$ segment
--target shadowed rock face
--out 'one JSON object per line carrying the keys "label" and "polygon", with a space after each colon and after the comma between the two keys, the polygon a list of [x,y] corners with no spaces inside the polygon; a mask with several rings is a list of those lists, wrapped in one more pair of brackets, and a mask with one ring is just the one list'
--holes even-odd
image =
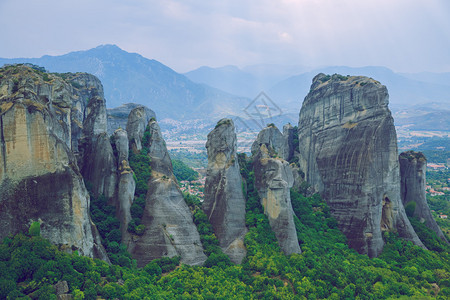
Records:
{"label": "shadowed rock face", "polygon": [[238,161],[236,153],[237,145],[237,141],[234,124],[231,119],[221,119],[215,129],[208,134],[208,139],[206,145],[208,156],[208,166],[205,187],[205,193],[203,208],[211,223],[224,253],[228,255],[232,261],[239,264],[246,255],[246,250],[244,244],[244,237],[247,231],[245,224],[245,199],[242,189],[242,179],[240,174]]}
{"label": "shadowed rock face", "polygon": [[[33,221],[41,221],[41,235],[64,249],[78,249],[80,254],[108,260],[99,238],[98,233],[89,216],[89,196],[85,187],[74,156],[71,150],[74,144],[74,136],[81,133],[78,117],[84,105],[76,95],[73,88],[68,82],[54,75],[48,75],[48,80],[44,80],[42,75],[25,66],[16,66],[14,72],[5,68],[1,70],[3,76],[0,82],[0,223],[0,238],[26,230]],[[86,74],[69,75],[72,81],[77,76],[96,78]],[[73,135],[72,129],[79,126]]]}
{"label": "shadowed rock face", "polygon": [[151,135],[148,147],[148,154],[151,158],[152,176],[148,184],[148,190],[145,209],[141,222],[146,228],[145,232],[141,237],[135,236],[130,244],[128,249],[132,255],[137,261],[138,266],[143,266],[154,259],[167,256],[171,257],[181,255],[181,262],[192,265],[201,265],[206,259],[197,229],[193,222],[192,214],[184,200],[182,193],[173,174],[171,161],[168,153],[158,125],[156,121],[152,120],[148,123]]}
{"label": "shadowed rock face", "polygon": [[[277,128],[270,127],[262,129],[252,147],[253,157],[253,168],[255,175],[255,186],[261,199],[265,214],[267,215],[272,229],[276,236],[280,246],[284,253],[288,255],[294,253],[301,253],[294,222],[293,213],[290,196],[290,189],[293,185],[294,181],[294,176],[288,162],[276,155],[276,153],[285,153],[287,142]],[[276,139],[283,143],[282,147],[273,149],[272,139],[267,139],[267,136],[276,136],[281,138]],[[274,149],[281,149],[279,152]],[[275,147],[280,144],[275,143]]]}
{"label": "shadowed rock face", "polygon": [[404,152],[399,155],[401,182],[401,195],[402,201],[405,207],[409,204],[416,208],[414,209],[413,216],[417,218],[437,234],[439,238],[448,243],[448,242],[441,230],[434,219],[428,206],[426,199],[426,164],[427,162],[425,157],[421,152],[407,151],[409,152]]}
{"label": "shadowed rock face", "polygon": [[128,225],[131,220],[131,216],[130,209],[134,199],[135,190],[136,184],[133,177],[133,172],[130,167],[128,159],[129,149],[127,132],[122,129],[117,129],[114,134],[115,147],[117,151],[118,163],[118,175],[117,198],[115,205],[116,207],[116,214],[121,224],[122,240],[122,244],[128,245],[131,237],[127,229]]}
{"label": "shadowed rock face", "polygon": [[330,78],[320,73],[314,79],[309,93],[304,100],[299,117],[299,163],[308,183],[326,199],[343,233],[347,236],[350,246],[360,253],[365,253],[372,257],[379,255],[383,248],[382,231],[397,231],[400,236],[418,245],[423,246],[411,226],[406,216],[400,197],[400,178],[396,134],[392,116],[388,108],[388,93],[386,87],[375,80],[360,76],[347,78],[336,74]]}
{"label": "shadowed rock face", "polygon": [[80,93],[79,97],[85,97],[89,99],[88,104],[85,110],[85,118],[83,122],[82,137],[79,147],[79,165],[85,181],[92,185],[93,192],[96,197],[102,194],[107,198],[111,199],[115,196],[117,181],[117,164],[107,132],[106,102],[103,96],[103,89],[100,82],[94,82],[83,77],[82,80],[77,81],[78,85],[83,87],[83,89],[90,92],[86,96],[84,92]]}

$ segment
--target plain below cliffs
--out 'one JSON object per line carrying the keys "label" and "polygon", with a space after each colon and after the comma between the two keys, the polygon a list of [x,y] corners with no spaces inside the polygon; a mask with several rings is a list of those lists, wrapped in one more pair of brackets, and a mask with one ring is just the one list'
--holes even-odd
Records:
{"label": "plain below cliffs", "polygon": [[[274,126],[270,126],[263,129],[259,134],[252,146],[253,162],[253,169],[255,176],[255,184],[263,206],[271,227],[283,252],[288,255],[294,253],[301,253],[294,221],[294,214],[291,203],[290,190],[294,183],[294,176],[291,168],[288,162],[284,158],[288,158],[290,153],[288,139],[289,134],[285,136]],[[288,127],[285,132],[289,132]]]}
{"label": "plain below cliffs", "polygon": [[426,167],[427,161],[422,152],[408,151],[400,154],[399,157],[401,180],[401,199],[407,211],[409,210],[411,215],[417,218],[429,228],[435,232],[439,238],[448,243],[448,242],[440,228],[437,224],[432,215],[426,200]]}
{"label": "plain below cliffs", "polygon": [[82,91],[87,87],[78,84],[78,80],[88,83],[99,81],[93,76],[86,74],[66,74],[66,78],[40,72],[26,66],[8,66],[1,69],[0,88],[0,239],[9,234],[26,231],[32,222],[37,221],[41,222],[41,235],[68,252],[76,248],[80,254],[108,260],[96,228],[89,217],[89,196],[78,168],[76,159],[78,140],[81,135],[85,107],[90,98],[81,98],[80,95],[89,95],[88,91]]}
{"label": "plain below cliffs", "polygon": [[[148,124],[149,135],[148,144],[140,145],[147,151],[151,161],[152,174],[148,184],[148,190],[145,207],[141,222],[145,227],[145,232],[140,236],[133,236],[128,245],[129,251],[140,268],[154,259],[165,257],[180,256],[183,263],[191,265],[201,265],[206,259],[197,229],[193,221],[192,215],[184,199],[181,191],[173,174],[171,160],[167,150],[158,123],[152,118]],[[140,135],[139,128],[136,132],[131,132],[128,136],[132,145]],[[132,114],[136,115],[139,113],[131,111],[129,122],[141,122],[136,119],[131,119]],[[145,118],[144,114],[139,114],[140,118]],[[131,128],[127,124],[127,129]]]}
{"label": "plain below cliffs", "polygon": [[397,150],[397,140],[392,116],[388,108],[388,92],[385,86],[370,78],[359,76],[346,77],[336,74],[332,76],[320,74],[314,78],[310,91],[304,101],[300,112],[298,129],[299,143],[299,163],[308,183],[326,199],[341,230],[348,238],[349,245],[360,253],[364,253],[372,257],[379,256],[385,243],[382,238],[382,231],[397,231],[401,237],[423,247],[406,216],[400,196],[400,174]]}
{"label": "plain below cliffs", "polygon": [[220,246],[224,253],[230,257],[231,261],[239,264],[246,255],[246,249],[244,245],[244,237],[247,232],[245,221],[245,198],[242,189],[242,181],[236,152],[237,148],[237,140],[233,121],[229,119],[222,119],[217,124],[215,128],[208,135],[206,146],[208,157],[208,165],[205,186],[203,209],[212,225]]}

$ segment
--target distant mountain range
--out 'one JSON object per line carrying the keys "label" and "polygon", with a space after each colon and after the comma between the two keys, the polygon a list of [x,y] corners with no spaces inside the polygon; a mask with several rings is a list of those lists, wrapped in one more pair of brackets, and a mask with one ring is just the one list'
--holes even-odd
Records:
{"label": "distant mountain range", "polygon": [[[411,121],[417,129],[421,127],[428,130],[438,124],[435,129],[445,127],[448,123],[447,110],[450,114],[450,73],[420,73],[414,74],[396,73],[385,67],[365,67],[355,68],[343,66],[321,68],[312,70],[299,66],[259,65],[249,66],[242,69],[232,66],[213,68],[205,66],[184,74],[180,74],[156,60],[148,59],[138,54],[127,52],[114,45],[103,45],[89,50],[73,52],[59,56],[44,56],[40,58],[30,58],[0,59],[0,65],[16,63],[30,63],[45,67],[49,72],[87,72],[96,75],[103,83],[108,107],[112,108],[131,102],[145,105],[155,111],[158,119],[180,120],[205,120],[213,124],[223,117],[239,116],[244,119],[250,116],[243,111],[249,105],[266,105],[251,102],[263,90],[280,112],[274,118],[274,123],[280,126],[288,122],[295,123],[304,98],[308,93],[313,77],[319,73],[331,74],[338,73],[344,75],[363,75],[374,78],[387,86],[390,94],[390,107],[395,112],[402,111],[402,115],[397,114],[402,125]],[[413,105],[420,105],[433,108],[417,117],[417,110]],[[427,106],[432,102],[438,104]]]}
{"label": "distant mountain range", "polygon": [[103,84],[108,107],[116,107],[129,102],[143,104],[154,110],[158,118],[171,118],[177,120],[211,118],[218,119],[225,116],[238,114],[241,109],[250,101],[242,97],[235,96],[204,84],[191,82],[188,78],[155,60],[147,59],[136,53],[129,53],[114,45],[103,45],[90,50],[73,52],[59,56],[44,56],[40,58],[34,58],[0,59],[0,65],[16,63],[30,63],[45,67],[49,72],[88,72],[98,77]]}

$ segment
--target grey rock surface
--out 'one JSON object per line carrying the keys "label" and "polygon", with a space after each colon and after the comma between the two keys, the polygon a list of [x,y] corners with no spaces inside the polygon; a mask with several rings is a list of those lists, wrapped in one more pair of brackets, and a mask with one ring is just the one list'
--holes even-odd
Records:
{"label": "grey rock surface", "polygon": [[134,199],[136,184],[133,177],[133,172],[129,165],[128,156],[129,151],[128,144],[128,139],[127,132],[123,129],[117,129],[114,133],[114,139],[118,160],[118,174],[117,199],[115,204],[116,208],[116,214],[120,222],[120,226],[122,234],[122,243],[128,246],[131,236],[127,229],[128,225],[131,220],[131,216],[130,209]]}
{"label": "grey rock surface", "polygon": [[215,234],[219,240],[220,246],[224,253],[228,255],[233,262],[239,264],[246,255],[246,249],[244,245],[244,237],[247,232],[245,221],[245,198],[242,189],[242,183],[236,151],[237,149],[237,140],[233,121],[229,119],[221,119],[215,129],[208,134],[208,139],[206,145],[208,156],[208,165],[205,186],[203,209],[212,225]]}
{"label": "grey rock surface", "polygon": [[289,153],[288,145],[287,142],[287,138],[283,136],[283,135],[277,127],[273,126],[269,126],[261,130],[251,148],[252,155],[256,155],[259,151],[262,144],[269,146],[271,146],[267,149],[273,152],[272,154],[277,156],[285,160],[287,160]]}
{"label": "grey rock surface", "polygon": [[144,106],[138,106],[132,109],[128,117],[128,120],[126,125],[126,129],[132,150],[139,151],[142,149],[141,141],[147,124],[149,120],[146,118],[148,117]]}
{"label": "grey rock surface", "polygon": [[[85,116],[83,123],[82,136],[78,146],[79,154],[78,164],[85,180],[92,185],[93,192],[96,197],[102,194],[107,198],[111,199],[115,196],[117,181],[117,164],[107,132],[106,102],[103,96],[103,89],[100,82],[94,76],[77,76],[77,86],[84,88],[77,89],[78,97],[86,98],[87,105],[85,111]],[[95,81],[91,77],[96,79]]]}
{"label": "grey rock surface", "polygon": [[47,79],[40,74],[25,66],[18,66],[0,69],[3,75],[0,81],[0,218],[0,238],[20,232],[26,232],[33,221],[41,222],[41,235],[60,247],[60,249],[70,251],[75,248],[83,255],[100,258],[108,261],[96,228],[89,217],[89,196],[78,168],[76,159],[71,150],[72,143],[71,120],[73,110],[77,110],[76,106],[79,101],[73,92],[73,88],[68,82],[57,76],[49,74]]}
{"label": "grey rock surface", "polygon": [[129,115],[132,110],[137,107],[142,106],[144,107],[146,118],[145,116],[146,124],[152,118],[156,118],[155,112],[147,107],[140,104],[132,103],[127,103],[117,107],[107,109],[107,122],[108,128],[107,130],[109,135],[112,135],[116,130],[120,128],[125,130],[127,125]]}
{"label": "grey rock surface", "polygon": [[417,218],[429,228],[435,232],[439,238],[448,243],[448,241],[438,225],[432,215],[426,199],[426,169],[427,161],[422,152],[408,151],[400,154],[399,157],[401,180],[401,198],[405,208],[410,202],[415,208],[413,216]]}
{"label": "grey rock surface", "polygon": [[287,124],[283,126],[283,136],[285,140],[284,146],[285,144],[285,147],[282,156],[284,160],[289,161],[294,157],[296,144],[299,142],[294,140],[296,132],[294,132],[294,128],[291,124]]}
{"label": "grey rock surface", "polygon": [[264,143],[260,143],[260,149],[253,157],[253,168],[255,175],[255,186],[261,199],[262,205],[267,216],[271,227],[276,236],[281,249],[287,255],[294,253],[301,253],[293,216],[294,216],[290,196],[290,189],[293,185],[294,181],[294,177],[288,162],[271,154],[270,145],[268,146]]}
{"label": "grey rock surface", "polygon": [[109,138],[106,132],[97,135],[86,147],[84,151],[82,172],[84,179],[92,185],[93,192],[96,197],[102,194],[107,198],[110,199],[114,198],[118,179],[117,170],[117,164]]}
{"label": "grey rock surface", "polygon": [[299,118],[299,163],[308,183],[326,199],[341,231],[347,236],[350,246],[360,252],[376,258],[381,252],[384,245],[381,231],[397,231],[401,237],[423,247],[406,216],[400,196],[400,176],[397,149],[397,138],[392,116],[388,107],[388,92],[385,86],[370,78],[359,76],[346,77],[338,75],[328,76],[319,73],[314,79],[310,90],[303,103]]}
{"label": "grey rock surface", "polygon": [[155,258],[181,256],[181,262],[190,265],[201,265],[206,259],[197,229],[193,222],[192,214],[184,200],[182,193],[173,174],[171,161],[168,153],[157,122],[152,119],[149,123],[151,137],[148,145],[149,155],[151,159],[152,176],[148,184],[148,192],[146,198],[146,204],[143,216],[141,222],[146,228],[143,236],[134,236],[128,247],[129,251],[137,262],[138,266],[143,266]]}

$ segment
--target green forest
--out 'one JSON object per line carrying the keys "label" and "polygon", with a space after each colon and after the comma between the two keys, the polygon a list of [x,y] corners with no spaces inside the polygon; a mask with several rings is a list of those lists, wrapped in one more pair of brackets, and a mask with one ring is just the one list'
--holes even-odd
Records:
{"label": "green forest", "polygon": [[[99,229],[112,264],[99,260],[59,251],[56,247],[40,236],[39,222],[31,225],[28,232],[5,238],[0,245],[0,299],[57,299],[53,285],[60,281],[67,281],[73,299],[167,299],[385,299],[389,298],[418,299],[448,299],[450,295],[450,263],[449,248],[419,222],[411,220],[421,239],[431,251],[424,250],[398,238],[395,233],[385,233],[384,238],[386,243],[382,255],[372,259],[349,248],[345,236],[338,230],[336,221],[331,215],[328,207],[318,194],[307,197],[302,191],[291,190],[291,199],[295,217],[295,223],[302,253],[288,256],[283,254],[271,229],[254,186],[254,174],[251,167],[252,163],[245,154],[239,154],[238,158],[242,176],[245,180],[246,201],[246,221],[249,231],[245,238],[247,254],[241,265],[234,265],[221,250],[207,218],[201,208],[201,202],[196,196],[185,194],[185,201],[193,213],[193,219],[199,231],[207,259],[203,266],[180,265],[179,257],[156,259],[142,268],[137,268],[135,263],[120,243],[120,231],[113,207],[107,205],[107,199],[101,196],[92,200],[91,214]],[[139,182],[152,175],[146,157],[137,155],[129,159],[136,171],[142,168],[144,172],[137,171],[135,180]],[[132,210],[134,223],[128,229],[138,234],[140,215],[143,203],[139,200]],[[146,190],[144,186],[136,194],[136,199],[142,199]]]}

